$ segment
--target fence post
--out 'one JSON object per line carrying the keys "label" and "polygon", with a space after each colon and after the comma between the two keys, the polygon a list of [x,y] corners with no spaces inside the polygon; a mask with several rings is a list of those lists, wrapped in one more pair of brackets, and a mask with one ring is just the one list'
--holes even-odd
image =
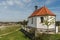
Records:
{"label": "fence post", "polygon": [[56,33],[58,33],[58,26],[56,26]]}

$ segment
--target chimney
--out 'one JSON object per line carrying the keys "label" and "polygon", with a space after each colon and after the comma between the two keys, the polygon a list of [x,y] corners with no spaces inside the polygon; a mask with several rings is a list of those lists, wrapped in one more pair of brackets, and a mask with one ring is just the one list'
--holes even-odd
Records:
{"label": "chimney", "polygon": [[35,10],[37,10],[38,6],[35,6]]}

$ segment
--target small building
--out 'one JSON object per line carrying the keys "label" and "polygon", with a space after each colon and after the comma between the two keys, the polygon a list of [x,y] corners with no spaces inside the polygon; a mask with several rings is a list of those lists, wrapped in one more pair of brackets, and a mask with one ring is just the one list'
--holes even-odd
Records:
{"label": "small building", "polygon": [[48,28],[50,32],[51,31],[57,32],[55,31],[56,29],[56,24],[55,26],[56,19],[56,15],[50,11],[47,7],[44,6],[38,9],[38,6],[35,6],[35,10],[28,18],[28,24],[27,25],[29,29],[31,28],[35,28],[37,30],[42,31],[44,31],[42,32],[47,31]]}

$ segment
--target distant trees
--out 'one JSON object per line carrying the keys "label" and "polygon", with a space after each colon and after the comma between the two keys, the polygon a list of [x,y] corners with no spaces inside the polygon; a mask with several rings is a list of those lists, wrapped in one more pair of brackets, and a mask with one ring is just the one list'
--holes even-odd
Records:
{"label": "distant trees", "polygon": [[24,25],[24,27],[27,25],[28,21],[24,20],[23,19],[22,25]]}
{"label": "distant trees", "polygon": [[26,28],[28,21],[24,20],[19,22],[17,22],[21,24],[24,29]]}
{"label": "distant trees", "polygon": [[24,20],[22,21],[17,22],[17,23],[25,26],[26,24],[27,26],[28,21]]}
{"label": "distant trees", "polygon": [[56,21],[56,26],[60,26],[60,21]]}

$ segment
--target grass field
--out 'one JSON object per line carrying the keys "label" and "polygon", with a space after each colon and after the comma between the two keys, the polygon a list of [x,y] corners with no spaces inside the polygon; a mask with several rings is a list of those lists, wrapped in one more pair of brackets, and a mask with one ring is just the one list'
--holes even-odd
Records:
{"label": "grass field", "polygon": [[5,26],[0,28],[0,35],[11,32],[13,32],[20,28],[20,26],[16,25],[12,26]]}
{"label": "grass field", "polygon": [[[29,40],[29,38],[24,35],[21,31],[18,30],[20,30],[20,26],[16,25],[12,26],[11,26],[0,28],[0,40]],[[17,30],[17,31],[16,32],[16,30]]]}
{"label": "grass field", "polygon": [[41,34],[43,35],[39,35],[39,37],[35,40],[60,40],[60,34]]}
{"label": "grass field", "polygon": [[[19,31],[21,27],[20,25],[13,25],[11,26],[0,28],[0,40],[31,40],[29,38],[24,35],[21,31]],[[38,39],[41,40],[60,40],[60,34],[49,34],[48,36],[45,34],[41,35],[40,34]],[[16,32],[16,30],[17,30],[17,31]],[[5,34],[6,34],[6,35],[5,36]]]}
{"label": "grass field", "polygon": [[1,36],[0,40],[29,40],[29,38],[25,36],[22,32],[18,31],[15,32],[8,35],[2,36]]}

